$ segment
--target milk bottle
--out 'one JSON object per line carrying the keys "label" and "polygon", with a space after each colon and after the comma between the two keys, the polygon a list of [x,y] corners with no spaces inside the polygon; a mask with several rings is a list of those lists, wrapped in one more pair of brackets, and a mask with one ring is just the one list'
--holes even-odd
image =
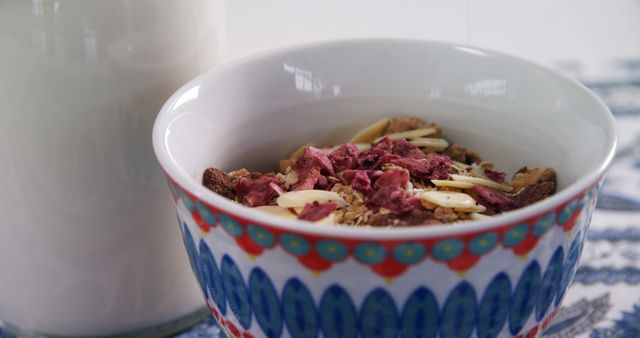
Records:
{"label": "milk bottle", "polygon": [[221,4],[216,0],[2,0],[0,4],[0,320],[9,327],[26,335],[91,336],[128,332],[186,318],[167,330],[177,329],[196,317],[204,304],[189,266],[163,176],[153,157],[150,134],[155,115],[172,92],[195,75],[214,66],[220,60]]}

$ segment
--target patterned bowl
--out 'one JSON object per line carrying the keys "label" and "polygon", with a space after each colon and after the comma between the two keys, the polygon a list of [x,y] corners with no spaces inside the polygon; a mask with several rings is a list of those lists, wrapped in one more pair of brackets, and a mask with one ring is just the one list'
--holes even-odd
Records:
{"label": "patterned bowl", "polygon": [[[461,46],[421,41],[380,39],[322,43],[261,54],[224,65],[189,82],[167,102],[158,116],[153,133],[155,152],[166,173],[177,208],[178,221],[194,272],[212,313],[229,336],[238,337],[484,337],[534,337],[540,335],[555,314],[574,275],[602,177],[613,156],[615,145],[612,117],[605,105],[579,83],[539,66],[505,55]],[[455,225],[373,229],[320,225],[266,215],[232,202],[204,188],[199,181],[205,167],[265,169],[302,143],[338,143],[362,126],[383,116],[411,114],[441,123],[448,137],[477,151],[511,173],[521,166],[551,166],[557,169],[560,191],[547,200],[491,219]]]}

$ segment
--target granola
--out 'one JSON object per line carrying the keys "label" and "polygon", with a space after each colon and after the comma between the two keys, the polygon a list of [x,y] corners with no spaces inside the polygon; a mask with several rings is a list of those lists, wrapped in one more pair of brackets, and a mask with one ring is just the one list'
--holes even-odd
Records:
{"label": "granola", "polygon": [[226,173],[218,168],[208,168],[203,175],[203,185],[220,195],[261,211],[284,217],[295,218],[312,222],[356,226],[407,226],[465,222],[485,218],[529,205],[551,196],[556,191],[556,174],[553,168],[521,168],[509,182],[505,173],[497,170],[492,163],[483,161],[478,153],[445,140],[441,126],[413,117],[386,118],[376,122],[360,131],[347,143],[336,146],[319,148],[307,143],[295,151],[289,158],[280,160],[280,172],[258,173],[242,169]]}

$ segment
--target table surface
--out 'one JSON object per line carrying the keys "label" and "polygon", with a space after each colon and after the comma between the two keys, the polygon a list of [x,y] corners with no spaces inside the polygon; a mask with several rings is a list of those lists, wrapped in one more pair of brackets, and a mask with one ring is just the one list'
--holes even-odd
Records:
{"label": "table surface", "polygon": [[[607,64],[597,68],[583,67],[578,63],[559,65],[560,69],[583,82],[605,101],[615,115],[619,146],[617,155],[602,188],[579,268],[563,306],[544,336],[557,338],[566,337],[640,337],[640,193],[640,106],[640,60],[626,60]],[[198,338],[221,337],[221,332],[211,318],[172,338]],[[13,336],[0,330],[0,338],[13,338]]]}

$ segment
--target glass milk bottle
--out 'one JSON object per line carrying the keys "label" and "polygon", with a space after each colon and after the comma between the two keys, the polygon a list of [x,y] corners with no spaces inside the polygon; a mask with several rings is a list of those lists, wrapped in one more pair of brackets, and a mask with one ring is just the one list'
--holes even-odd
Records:
{"label": "glass milk bottle", "polygon": [[184,327],[203,315],[203,301],[189,267],[163,176],[153,157],[150,133],[155,116],[164,102],[180,85],[218,63],[222,5],[216,0],[2,0],[0,6],[0,319],[6,327],[27,336],[101,336],[135,331],[135,336],[166,334]]}

